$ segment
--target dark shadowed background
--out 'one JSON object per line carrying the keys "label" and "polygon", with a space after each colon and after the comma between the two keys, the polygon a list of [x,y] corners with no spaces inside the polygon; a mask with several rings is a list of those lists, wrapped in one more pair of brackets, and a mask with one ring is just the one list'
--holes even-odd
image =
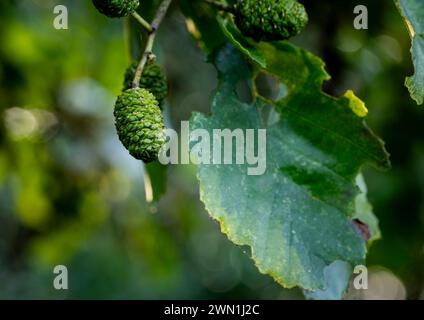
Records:
{"label": "dark shadowed background", "polygon": [[[168,169],[167,193],[157,204],[146,201],[142,162],[131,159],[116,137],[112,114],[115,97],[121,90],[124,72],[130,60],[124,33],[124,20],[108,19],[96,12],[89,0],[1,0],[0,6],[0,298],[12,299],[35,298],[118,298],[175,298],[186,299],[227,298],[293,299],[303,297],[299,290],[284,290],[268,276],[259,274],[249,256],[249,250],[232,245],[208,216],[199,198],[194,166],[173,166]],[[391,1],[322,1],[304,1],[311,20],[306,30],[292,41],[325,59],[332,80],[325,84],[326,91],[338,96],[351,88],[366,102],[369,112],[368,123],[386,142],[394,166],[390,172],[365,171],[370,200],[379,219],[383,238],[372,245],[367,263],[370,267],[370,289],[365,292],[350,292],[347,299],[397,298],[424,299],[424,109],[413,102],[403,84],[405,77],[413,72],[409,50],[410,40],[402,20]],[[155,51],[169,79],[170,93],[165,112],[168,125],[177,128],[181,120],[188,120],[193,110],[208,112],[210,96],[216,84],[216,72],[193,41],[178,6],[174,4],[160,32]],[[60,264],[68,266],[70,290],[58,291],[53,288],[53,267]],[[369,10],[369,30],[355,30],[352,26],[356,4],[366,4]],[[69,9],[69,30],[53,29],[53,8],[60,3]]]}

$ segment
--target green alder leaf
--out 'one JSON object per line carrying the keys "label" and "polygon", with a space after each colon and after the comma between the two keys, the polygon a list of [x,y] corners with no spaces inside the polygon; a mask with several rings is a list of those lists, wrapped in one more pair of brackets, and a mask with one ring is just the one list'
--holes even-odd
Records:
{"label": "green alder leaf", "polygon": [[[355,212],[355,198],[360,192],[356,184],[356,178],[365,162],[380,167],[389,167],[388,158],[381,141],[365,126],[362,118],[367,111],[362,102],[351,93],[339,99],[334,98],[322,93],[321,86],[324,79],[328,79],[322,61],[311,54],[286,43],[278,43],[273,45],[261,45],[260,49],[266,58],[268,68],[260,70],[277,77],[289,92],[285,98],[276,102],[268,101],[278,114],[277,120],[270,124],[263,120],[261,111],[266,103],[259,96],[253,104],[247,104],[240,101],[236,93],[237,84],[241,81],[250,81],[257,73],[246,61],[243,55],[231,45],[226,45],[216,56],[215,64],[219,74],[219,85],[212,103],[211,117],[196,113],[192,116],[191,129],[205,129],[212,135],[214,129],[267,129],[266,171],[263,175],[251,176],[247,175],[248,164],[230,165],[198,164],[198,173],[201,198],[211,216],[219,222],[222,230],[236,245],[248,245],[251,249],[252,257],[261,272],[268,274],[285,287],[299,286],[312,291],[326,288],[325,268],[337,260],[344,261],[352,266],[363,263],[366,252],[366,242],[355,230],[352,223]],[[255,154],[259,150],[255,144]]]}
{"label": "green alder leaf", "polygon": [[[220,15],[218,13],[211,5],[206,3],[202,0],[180,0],[180,6],[186,18],[194,22],[194,25],[190,24],[189,30],[198,42],[200,42],[202,46],[208,55],[215,53],[215,49],[222,47],[227,40],[231,41],[233,44],[247,56],[262,67],[265,67],[266,62],[261,52],[255,45],[253,41],[243,36],[234,24],[232,19],[226,19]],[[195,29],[190,29],[195,27]]]}
{"label": "green alder leaf", "polygon": [[262,53],[249,38],[244,37],[238,30],[232,21],[232,20],[222,18],[222,17],[218,16],[218,21],[221,28],[223,32],[233,45],[241,51],[252,60],[260,65],[260,67],[265,68],[266,66],[266,62],[265,58]]}
{"label": "green alder leaf", "polygon": [[424,1],[420,0],[394,0],[406,24],[412,40],[412,46],[411,50],[415,72],[413,76],[407,78],[405,83],[408,88],[412,98],[420,105],[424,103]]}

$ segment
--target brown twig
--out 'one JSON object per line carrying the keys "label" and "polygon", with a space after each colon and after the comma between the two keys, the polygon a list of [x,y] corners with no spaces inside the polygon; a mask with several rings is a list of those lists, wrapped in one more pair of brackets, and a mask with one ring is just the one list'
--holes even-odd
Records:
{"label": "brown twig", "polygon": [[150,26],[151,26],[151,30],[148,36],[145,49],[140,61],[137,67],[134,78],[132,84],[132,88],[138,88],[140,83],[141,77],[146,64],[154,57],[153,52],[153,48],[158,28],[162,22],[168,10],[172,0],[163,0],[159,7],[154,19]]}

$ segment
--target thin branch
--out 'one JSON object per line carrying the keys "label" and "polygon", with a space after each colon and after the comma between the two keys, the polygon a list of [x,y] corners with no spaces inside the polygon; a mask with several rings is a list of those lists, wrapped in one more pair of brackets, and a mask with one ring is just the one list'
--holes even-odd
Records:
{"label": "thin branch", "polygon": [[144,69],[147,63],[152,59],[153,53],[152,51],[154,43],[155,38],[155,34],[154,32],[149,35],[144,53],[143,53],[140,61],[137,67],[134,78],[132,84],[132,88],[138,88],[140,84],[141,77]]}
{"label": "thin branch", "polygon": [[136,12],[134,11],[132,14],[132,15],[142,26],[148,33],[151,33],[153,30],[152,26],[142,17]]}
{"label": "thin branch", "polygon": [[138,65],[135,74],[132,84],[132,88],[138,88],[140,83],[141,77],[146,64],[154,57],[153,52],[153,48],[158,28],[162,22],[168,10],[172,0],[163,0],[159,7],[155,17],[151,25],[152,30],[149,33],[149,34],[144,52]]}
{"label": "thin branch", "polygon": [[221,2],[222,1],[216,0],[203,0],[207,3],[211,5],[216,7],[219,10],[227,12],[234,13],[234,7],[228,5]]}
{"label": "thin branch", "polygon": [[152,25],[153,31],[156,31],[162,22],[165,16],[172,1],[173,0],[163,0],[159,8],[153,21],[151,25]]}

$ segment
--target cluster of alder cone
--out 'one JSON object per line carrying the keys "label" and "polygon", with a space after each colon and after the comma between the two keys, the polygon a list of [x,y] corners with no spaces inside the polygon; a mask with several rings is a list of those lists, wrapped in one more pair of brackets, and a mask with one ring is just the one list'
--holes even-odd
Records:
{"label": "cluster of alder cone", "polygon": [[[172,0],[164,0],[158,10],[158,14],[152,24],[145,21],[136,11],[140,5],[140,0],[91,0],[99,12],[111,18],[119,18],[131,15],[140,23],[149,35],[144,53],[139,62],[135,61],[128,68],[125,74],[124,87],[116,102],[114,112],[116,128],[120,140],[132,156],[147,163],[157,160],[159,151],[166,142],[166,132],[161,108],[168,91],[167,80],[151,51],[153,46],[155,32]],[[234,17],[234,21],[242,34],[257,41],[274,41],[287,39],[299,33],[309,20],[303,5],[294,0],[236,0],[232,6],[217,0],[203,0],[221,11],[229,13]]]}

